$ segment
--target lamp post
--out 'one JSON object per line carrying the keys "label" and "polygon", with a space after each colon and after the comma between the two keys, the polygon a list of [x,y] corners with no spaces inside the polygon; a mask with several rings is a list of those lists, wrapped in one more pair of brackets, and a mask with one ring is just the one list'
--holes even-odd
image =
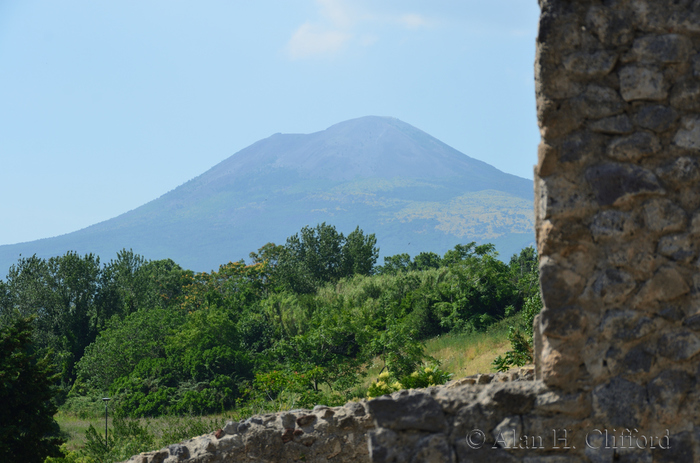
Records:
{"label": "lamp post", "polygon": [[105,404],[105,442],[106,448],[108,447],[107,430],[108,430],[107,425],[108,427],[108,410],[107,406],[108,402],[111,399],[108,397],[102,398]]}

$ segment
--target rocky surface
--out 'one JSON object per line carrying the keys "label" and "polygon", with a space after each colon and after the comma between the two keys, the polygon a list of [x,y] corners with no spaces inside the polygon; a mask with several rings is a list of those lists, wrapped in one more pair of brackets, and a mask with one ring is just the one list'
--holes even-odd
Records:
{"label": "rocky surface", "polygon": [[700,26],[700,2],[687,0],[639,0],[587,1],[542,0],[536,68],[537,113],[542,136],[535,173],[537,238],[541,259],[541,288],[545,307],[535,323],[537,376],[549,389],[580,396],[591,410],[584,418],[593,424],[655,436],[669,434],[673,449],[640,449],[610,448],[604,452],[591,448],[571,452],[593,461],[627,460],[642,461],[698,461],[698,356],[700,344],[696,322],[700,285],[698,251],[700,204]]}
{"label": "rocky surface", "polygon": [[[513,411],[512,402],[523,402],[517,406],[523,411],[532,409],[536,392],[544,387],[534,380],[534,367],[530,366],[496,374],[480,374],[453,381],[443,386],[419,390],[402,391],[368,401],[351,402],[341,407],[316,406],[312,411],[302,409],[253,417],[239,422],[228,422],[224,428],[157,451],[144,453],[130,458],[129,463],[169,463],[173,462],[206,463],[262,461],[275,462],[309,461],[317,462],[408,461],[416,455],[419,459],[453,458],[457,450],[468,453],[470,449],[462,449],[466,437],[461,435],[465,417],[471,414],[474,422],[480,419],[479,409],[472,406],[472,412],[462,410],[459,404],[463,398],[486,404],[497,403],[503,416]],[[456,423],[458,427],[454,432],[447,433]],[[493,395],[499,397],[495,402]]]}
{"label": "rocky surface", "polygon": [[542,137],[535,174],[535,208],[543,310],[535,321],[535,381],[502,381],[528,376],[526,372],[513,373],[514,377],[484,375],[425,390],[407,391],[343,407],[256,417],[222,431],[219,438],[207,436],[153,454],[135,457],[135,461],[236,461],[511,462],[700,462],[700,245],[700,0],[542,0],[535,68],[538,119]]}

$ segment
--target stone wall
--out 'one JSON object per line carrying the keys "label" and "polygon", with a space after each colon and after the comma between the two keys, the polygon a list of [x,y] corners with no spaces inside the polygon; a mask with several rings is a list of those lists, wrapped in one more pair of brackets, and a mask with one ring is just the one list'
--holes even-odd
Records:
{"label": "stone wall", "polygon": [[501,461],[684,462],[700,461],[700,336],[700,276],[698,254],[700,222],[700,0],[542,0],[535,68],[538,118],[542,136],[535,173],[537,235],[544,309],[536,321],[536,381],[489,381],[481,377],[455,387],[408,391],[335,409],[324,408],[259,417],[229,425],[218,433],[155,452],[134,457],[133,461],[156,462],[312,461],[435,462]]}

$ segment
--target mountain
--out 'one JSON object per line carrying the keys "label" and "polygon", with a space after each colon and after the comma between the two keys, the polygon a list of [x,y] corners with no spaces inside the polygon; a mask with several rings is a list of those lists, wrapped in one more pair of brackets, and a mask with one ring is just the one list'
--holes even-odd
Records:
{"label": "mountain", "polygon": [[343,122],[312,134],[275,134],[238,152],[204,173],[147,204],[114,218],[69,234],[25,243],[0,246],[0,275],[16,262],[19,255],[49,257],[73,250],[82,254],[90,252],[100,255],[103,262],[111,259],[124,247],[152,259],[171,258],[184,267],[199,271],[209,271],[226,262],[239,260],[268,242],[284,243],[286,237],[299,231],[303,226],[326,222],[347,234],[359,225],[365,233],[376,233],[382,257],[405,252],[414,255],[424,251],[443,253],[456,244],[473,241],[494,243],[505,259],[523,247],[534,243],[533,181],[502,172],[484,162],[473,159],[420,130],[395,118],[369,116]]}

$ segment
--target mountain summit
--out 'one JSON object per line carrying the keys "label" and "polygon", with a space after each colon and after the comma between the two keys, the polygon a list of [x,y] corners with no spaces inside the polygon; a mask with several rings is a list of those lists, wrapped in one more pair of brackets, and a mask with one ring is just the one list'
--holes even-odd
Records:
{"label": "mountain summit", "polygon": [[94,252],[107,261],[123,248],[130,248],[150,259],[171,258],[184,267],[206,272],[223,263],[243,258],[269,241],[279,243],[305,225],[313,225],[326,221],[347,234],[358,225],[367,233],[376,233],[382,256],[405,252],[414,255],[423,251],[443,252],[461,242],[494,242],[505,257],[534,242],[533,181],[504,173],[486,163],[471,158],[422,131],[395,118],[369,116],[342,122],[313,134],[275,134],[243,149],[204,173],[159,198],[120,216],[78,231],[57,237],[13,245],[0,246],[0,271],[6,270],[21,254],[48,257],[74,250],[80,253]]}
{"label": "mountain summit", "polygon": [[495,180],[498,174],[505,175],[490,165],[468,157],[424,132],[395,118],[368,116],[336,124],[323,131],[310,134],[275,134],[242,150],[212,169],[229,174],[247,174],[264,166],[281,169],[288,168],[307,178],[320,178],[336,181],[347,181],[359,178],[377,178],[390,179],[398,177],[409,178],[441,179],[470,174],[474,180]]}

